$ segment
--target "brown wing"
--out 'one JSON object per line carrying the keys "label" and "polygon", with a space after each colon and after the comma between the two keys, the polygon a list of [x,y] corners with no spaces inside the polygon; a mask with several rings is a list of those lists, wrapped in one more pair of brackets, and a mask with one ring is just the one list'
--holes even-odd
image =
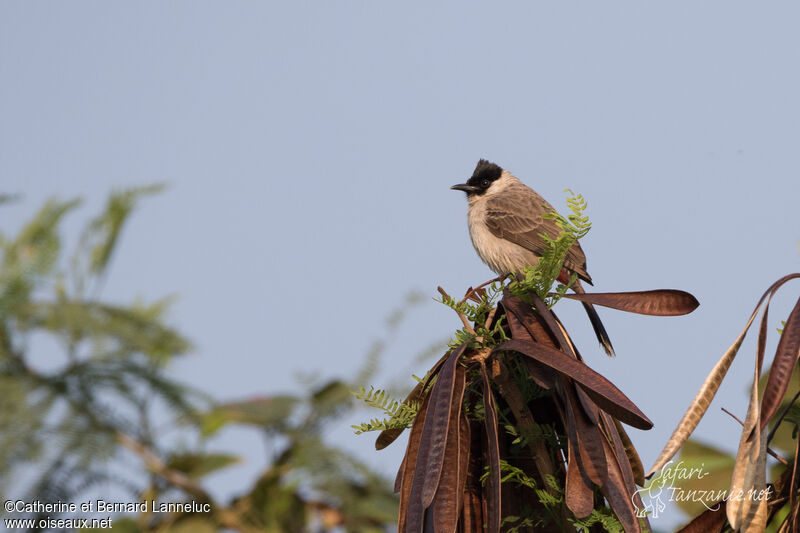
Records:
{"label": "brown wing", "polygon": [[[546,219],[542,216],[553,210],[552,206],[536,193],[522,183],[500,196],[488,199],[486,209],[486,224],[493,235],[512,242],[529,250],[540,257],[548,245],[541,235],[543,234],[554,240],[560,233],[560,229],[552,219]],[[586,270],[586,257],[577,242],[567,253],[564,266],[591,284],[591,279]]]}

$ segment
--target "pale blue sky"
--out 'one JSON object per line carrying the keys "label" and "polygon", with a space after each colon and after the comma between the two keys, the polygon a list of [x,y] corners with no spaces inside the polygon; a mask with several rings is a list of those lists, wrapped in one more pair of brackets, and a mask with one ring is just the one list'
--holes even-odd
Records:
{"label": "pale blue sky", "polygon": [[[468,176],[480,156],[506,167],[560,208],[567,186],[587,197],[593,229],[583,243],[598,291],[680,288],[695,293],[702,306],[689,317],[659,319],[600,310],[619,357],[604,358],[579,307],[566,301],[558,308],[589,363],[623,389],[656,424],[652,432],[630,431],[648,468],[709,369],[734,339],[761,293],[776,277],[800,269],[798,195],[800,191],[800,7],[790,2],[673,2],[657,6],[637,2],[457,4],[351,2],[100,2],[0,3],[0,191],[23,194],[23,201],[0,210],[0,227],[10,232],[50,195],[85,196],[96,209],[111,189],[164,180],[169,191],[145,203],[126,232],[104,294],[118,300],[179,294],[170,319],[196,343],[197,353],[174,366],[176,374],[223,399],[295,389],[294,372],[318,368],[324,376],[352,372],[390,311],[413,288],[434,296],[437,284],[456,294],[492,275],[475,255],[467,237],[464,195],[448,189]],[[420,307],[392,344],[386,376],[410,372],[408,361],[424,347],[458,327],[457,317],[441,305],[430,303]],[[743,416],[753,349],[748,344],[697,434],[733,450],[738,442],[738,426],[718,409],[722,405]],[[262,452],[256,437],[227,434],[218,446],[239,446],[253,461],[215,480],[222,494],[256,474]],[[375,455],[369,442],[344,430],[335,438],[391,472],[399,462],[400,450]],[[776,328],[793,299],[782,298],[769,316]],[[360,339],[342,326],[352,316],[366,335]],[[309,324],[309,308],[336,311]],[[75,228],[88,209],[71,221]]]}

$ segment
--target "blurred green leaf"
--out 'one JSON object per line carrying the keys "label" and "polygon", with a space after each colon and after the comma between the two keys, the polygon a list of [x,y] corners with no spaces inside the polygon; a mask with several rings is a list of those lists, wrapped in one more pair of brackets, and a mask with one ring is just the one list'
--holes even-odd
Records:
{"label": "blurred green leaf", "polygon": [[81,203],[77,200],[62,202],[50,199],[39,211],[32,220],[23,227],[15,239],[2,242],[2,261],[0,271],[0,315],[5,315],[17,306],[27,301],[32,291],[53,268],[60,252],[60,237],[58,233],[58,224],[64,215]]}
{"label": "blurred green leaf", "polygon": [[[122,307],[94,302],[69,300],[51,302],[43,301],[36,302],[30,301],[19,306],[16,315],[22,329],[44,329],[54,333],[63,335],[68,339],[89,339],[102,348],[94,353],[143,353],[158,361],[163,361],[171,356],[186,353],[190,348],[190,343],[174,330],[163,325],[158,319],[158,315],[149,308]],[[156,303],[155,309],[162,309],[162,303]]]}
{"label": "blurred green leaf", "polygon": [[194,453],[173,454],[167,462],[168,467],[184,473],[193,478],[198,478],[212,472],[240,462],[240,457],[234,455],[221,453],[206,454]]}
{"label": "blurred green leaf", "polygon": [[308,506],[292,487],[284,484],[279,471],[271,468],[257,480],[252,490],[244,497],[237,500],[233,503],[237,508],[242,509],[242,518],[247,522],[262,528],[267,531],[305,531],[308,519]]}
{"label": "blurred green leaf", "polygon": [[353,404],[353,397],[351,393],[350,385],[340,380],[331,380],[313,391],[311,395],[310,413],[307,419],[307,424],[318,424],[330,417],[334,417],[339,415]]}
{"label": "blurred green leaf", "polygon": [[296,397],[287,395],[278,395],[266,397],[259,397],[244,401],[219,404],[212,412],[223,415],[227,421],[258,426],[268,428],[282,426],[293,413],[300,400]]}
{"label": "blurred green leaf", "polygon": [[666,485],[681,490],[674,492],[674,497],[679,508],[691,516],[696,516],[714,504],[718,500],[705,498],[705,491],[717,493],[729,490],[735,461],[735,457],[710,445],[689,439],[681,450],[678,461],[670,465],[674,472],[691,472],[692,468],[702,471],[691,475],[686,479],[676,479]]}
{"label": "blurred green leaf", "polygon": [[209,412],[202,414],[200,426],[201,434],[204,438],[210,437],[223,427],[229,422],[231,421],[228,415],[223,411],[218,409],[214,409]]}
{"label": "blurred green leaf", "polygon": [[109,198],[105,210],[89,224],[81,239],[83,246],[88,247],[90,256],[89,271],[95,275],[102,274],[106,269],[116,247],[121,230],[128,219],[137,202],[142,196],[155,194],[161,192],[164,188],[163,183],[147,186],[134,188],[112,193]]}
{"label": "blurred green leaf", "polygon": [[[307,530],[310,525],[325,531],[378,532],[396,520],[397,500],[388,481],[354,457],[324,440],[328,423],[354,405],[346,381],[336,378],[300,395],[272,395],[219,404],[164,372],[171,359],[192,349],[188,340],[163,320],[170,298],[150,303],[111,303],[101,298],[100,291],[124,227],[140,197],[160,191],[161,185],[112,193],[104,210],[86,225],[71,261],[65,261],[58,228],[64,215],[80,203],[50,200],[14,238],[0,238],[0,478],[0,496],[17,497],[23,489],[28,500],[85,502],[87,491],[101,487],[130,494],[117,501],[152,499],[166,501],[208,500],[215,511],[206,515],[161,513],[135,516],[114,515],[112,531],[126,533],[152,533],[233,530],[275,532]],[[257,483],[240,488],[234,501],[217,501],[198,480],[240,461],[236,454],[206,451],[207,439],[229,422],[255,427],[274,452]],[[364,366],[365,373],[377,371],[379,354],[373,354]],[[91,294],[86,289],[87,282],[94,282]]]}

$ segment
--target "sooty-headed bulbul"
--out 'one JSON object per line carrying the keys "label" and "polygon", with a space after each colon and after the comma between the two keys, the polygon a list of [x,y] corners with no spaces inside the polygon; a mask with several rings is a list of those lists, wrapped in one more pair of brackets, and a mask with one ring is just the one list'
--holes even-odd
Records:
{"label": "sooty-headed bulbul", "polygon": [[[472,175],[466,183],[454,185],[451,189],[465,191],[468,201],[468,223],[470,236],[474,247],[481,259],[495,272],[501,276],[522,271],[524,267],[535,265],[548,246],[542,234],[556,240],[561,230],[553,219],[542,216],[554,211],[551,205],[535,192],[506,170],[491,162],[480,159]],[[571,288],[577,293],[583,293],[580,279],[592,285],[592,281],[586,269],[586,257],[577,241],[567,252],[559,281],[566,282],[574,272],[578,278]],[[610,340],[597,312],[591,304],[583,303],[599,342],[609,356],[615,356]]]}

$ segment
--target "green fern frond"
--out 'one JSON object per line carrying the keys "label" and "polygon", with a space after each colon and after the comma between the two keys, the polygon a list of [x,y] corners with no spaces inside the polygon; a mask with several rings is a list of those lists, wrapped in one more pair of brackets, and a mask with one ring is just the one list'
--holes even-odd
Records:
{"label": "green fern frond", "polygon": [[548,245],[537,264],[524,269],[522,276],[512,274],[509,289],[513,294],[526,300],[528,292],[535,292],[551,308],[565,293],[568,287],[575,283],[577,277],[574,273],[568,283],[558,285],[554,294],[550,295],[553,286],[561,273],[566,255],[573,245],[587,234],[591,228],[591,223],[584,212],[588,205],[585,199],[580,194],[576,194],[567,188],[566,192],[570,195],[566,200],[567,206],[571,213],[566,217],[553,210],[542,217],[553,221],[562,230],[557,238],[553,239],[544,234],[540,235]]}
{"label": "green fern frond", "polygon": [[572,518],[570,520],[577,530],[583,533],[589,533],[592,527],[599,524],[609,533],[623,533],[624,529],[612,510],[608,507],[600,507],[594,509],[588,517],[582,519]]}
{"label": "green fern frond", "polygon": [[[499,320],[495,323],[495,327],[490,331],[483,326],[502,295],[503,287],[500,282],[494,282],[484,288],[483,292],[476,294],[480,300],[476,302],[468,299],[464,301],[458,301],[454,298],[443,294],[440,299],[435,300],[462,314],[471,322],[475,324],[475,334],[464,328],[456,331],[455,337],[448,342],[447,346],[453,350],[464,343],[473,348],[491,347],[496,343],[494,334],[502,331]],[[501,342],[507,339],[503,333]],[[477,342],[477,337],[481,337],[481,342]]]}
{"label": "green fern frond", "polygon": [[478,322],[485,321],[490,311],[494,308],[496,303],[502,294],[502,287],[498,282],[494,282],[486,287],[482,293],[478,295],[480,300],[477,303],[471,300],[459,301],[452,297],[443,294],[440,299],[434,300],[445,305],[463,314],[472,322]]}
{"label": "green fern frond", "polygon": [[[535,489],[537,488],[536,480],[529,476],[521,469],[510,464],[507,461],[500,459],[501,483],[513,483],[519,486]],[[489,467],[486,466],[480,480],[484,485],[489,474]]]}
{"label": "green fern frond", "polygon": [[419,401],[405,402],[392,398],[385,390],[372,388],[368,391],[363,387],[359,387],[359,392],[351,392],[356,398],[366,403],[368,406],[382,410],[389,418],[379,419],[373,419],[358,425],[352,425],[356,434],[373,431],[383,431],[389,429],[408,428],[415,418],[420,406]]}

